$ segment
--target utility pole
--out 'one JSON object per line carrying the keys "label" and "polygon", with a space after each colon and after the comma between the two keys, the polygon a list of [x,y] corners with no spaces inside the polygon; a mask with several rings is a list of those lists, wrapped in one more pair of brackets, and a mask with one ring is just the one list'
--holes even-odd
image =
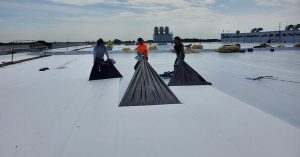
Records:
{"label": "utility pole", "polygon": [[279,32],[278,30],[279,41],[281,44],[281,21],[279,24]]}
{"label": "utility pole", "polygon": [[13,63],[13,58],[14,60],[13,56],[14,54],[13,50],[14,52],[14,42],[15,44],[14,40],[12,43],[11,52],[11,63]]}

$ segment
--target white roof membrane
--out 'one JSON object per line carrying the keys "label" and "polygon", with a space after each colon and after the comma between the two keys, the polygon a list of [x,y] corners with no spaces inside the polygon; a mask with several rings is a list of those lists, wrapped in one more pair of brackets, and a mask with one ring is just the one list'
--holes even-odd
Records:
{"label": "white roof membrane", "polygon": [[[121,54],[111,55],[117,61],[116,68],[125,76],[121,79],[111,79],[92,81],[87,81],[92,67],[92,55],[67,55],[53,56],[9,66],[0,69],[0,88],[0,157],[18,156],[23,157],[59,157],[80,157],[84,156],[95,157],[103,156],[116,157],[164,157],[168,156],[177,157],[219,156],[242,157],[262,156],[267,157],[300,157],[300,130],[287,120],[268,110],[263,110],[256,106],[260,101],[255,100],[251,101],[235,93],[237,86],[225,93],[225,88],[218,79],[230,84],[230,80],[240,85],[241,91],[258,89],[265,92],[273,91],[274,98],[278,95],[278,88],[281,88],[279,93],[283,93],[290,88],[294,91],[299,91],[298,85],[293,87],[276,82],[271,83],[267,80],[257,83],[239,77],[245,74],[265,74],[267,66],[250,70],[252,66],[260,67],[260,63],[251,64],[251,56],[232,56],[245,59],[241,63],[238,59],[234,61],[226,56],[221,57],[216,54],[208,53],[187,55],[186,61],[200,74],[207,80],[213,83],[213,86],[190,86],[170,87],[182,104],[128,107],[117,107],[134,72],[134,54]],[[158,73],[172,69],[174,54],[167,53],[157,54],[149,53],[149,62]],[[297,68],[283,67],[269,71],[285,79],[294,79],[300,71],[292,71]],[[284,101],[289,101],[284,111],[288,113],[297,107],[288,104],[294,104],[298,93],[293,95],[287,94]],[[41,72],[37,70],[42,67],[49,67],[50,70]],[[223,70],[227,66],[232,66],[231,70]],[[262,64],[272,65],[269,59],[264,58],[270,62]],[[54,69],[63,65],[65,69]],[[238,63],[241,67],[233,69]],[[254,53],[252,57],[259,57]],[[280,75],[289,73],[289,76]],[[218,72],[222,73],[216,78]],[[259,91],[251,92],[260,94]],[[248,70],[243,72],[242,68]],[[281,84],[280,87],[274,85]]]}

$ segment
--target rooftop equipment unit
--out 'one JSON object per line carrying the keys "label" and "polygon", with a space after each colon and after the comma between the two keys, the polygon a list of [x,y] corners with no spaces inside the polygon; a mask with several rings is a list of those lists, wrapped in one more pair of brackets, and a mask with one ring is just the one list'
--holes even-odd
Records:
{"label": "rooftop equipment unit", "polygon": [[293,29],[294,25],[289,25],[285,27],[285,30],[288,31]]}
{"label": "rooftop equipment unit", "polygon": [[158,27],[154,27],[154,33],[157,34],[158,34]]}
{"label": "rooftop equipment unit", "polygon": [[169,34],[169,27],[167,25],[165,28],[165,34]]}
{"label": "rooftop equipment unit", "polygon": [[297,24],[296,26],[295,24],[292,30],[299,30],[300,26],[300,24]]}
{"label": "rooftop equipment unit", "polygon": [[161,26],[160,29],[160,34],[164,34],[164,27]]}
{"label": "rooftop equipment unit", "polygon": [[256,32],[260,32],[263,31],[263,28],[258,28],[257,27]]}
{"label": "rooftop equipment unit", "polygon": [[251,33],[252,33],[256,32],[257,28],[253,28],[251,31]]}

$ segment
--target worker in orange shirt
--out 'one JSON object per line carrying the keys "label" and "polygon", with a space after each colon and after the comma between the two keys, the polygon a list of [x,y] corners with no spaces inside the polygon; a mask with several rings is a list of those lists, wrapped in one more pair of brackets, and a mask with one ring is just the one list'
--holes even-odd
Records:
{"label": "worker in orange shirt", "polygon": [[142,38],[138,38],[138,47],[136,48],[138,55],[143,55],[146,59],[147,61],[148,59],[148,46],[147,45]]}
{"label": "worker in orange shirt", "polygon": [[[145,58],[148,62],[148,47],[147,45],[142,38],[138,38],[138,45],[136,49],[134,49],[138,51],[137,52],[138,56],[142,56],[145,57]],[[134,69],[138,69],[137,68],[140,63],[140,59],[134,67]]]}

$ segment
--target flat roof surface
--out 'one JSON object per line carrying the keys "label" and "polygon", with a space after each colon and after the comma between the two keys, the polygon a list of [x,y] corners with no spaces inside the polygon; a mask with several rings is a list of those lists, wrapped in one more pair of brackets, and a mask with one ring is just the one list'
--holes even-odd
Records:
{"label": "flat roof surface", "polygon": [[[213,156],[248,157],[258,156],[269,157],[300,157],[300,130],[298,126],[299,100],[299,84],[279,80],[286,80],[299,83],[299,51],[291,51],[287,53],[273,54],[269,52],[234,54],[203,53],[186,55],[186,61],[208,81],[212,82],[214,86],[197,86],[169,87],[183,104],[128,107],[118,107],[120,101],[134,72],[133,67],[135,63],[134,54],[114,53],[110,55],[117,61],[116,66],[125,78],[91,81],[87,81],[92,67],[92,55],[58,55],[9,66],[0,69],[0,157],[18,156],[25,157],[69,157],[95,156],[120,157],[183,157]],[[171,70],[175,55],[170,53],[149,53],[149,62],[158,73]],[[271,75],[279,78],[275,80],[264,80],[256,81],[244,79],[247,77],[254,77],[263,75]],[[42,72],[38,71],[41,67],[49,67],[50,70]]]}

